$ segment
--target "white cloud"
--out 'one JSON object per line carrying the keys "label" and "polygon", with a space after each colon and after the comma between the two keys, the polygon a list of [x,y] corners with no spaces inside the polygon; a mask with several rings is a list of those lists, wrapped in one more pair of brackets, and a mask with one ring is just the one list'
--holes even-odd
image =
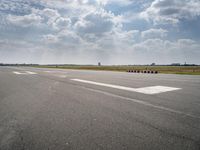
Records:
{"label": "white cloud", "polygon": [[[44,58],[43,62],[50,63],[95,63],[98,61],[105,63],[115,64],[128,63],[132,64],[137,63],[150,63],[154,62],[161,63],[165,63],[181,61],[194,60],[194,62],[198,62],[200,45],[195,40],[187,39],[178,38],[173,41],[168,40],[168,29],[160,28],[154,24],[149,23],[145,28],[146,31],[139,32],[144,29],[143,28],[145,21],[138,16],[138,12],[130,11],[127,12],[118,16],[106,9],[105,5],[114,4],[114,6],[124,9],[131,3],[141,3],[134,0],[110,0],[112,1],[105,0],[101,1],[85,0],[38,0],[36,5],[32,5],[32,0],[24,6],[18,6],[27,11],[23,12],[18,10],[16,6],[25,4],[19,3],[23,0],[10,0],[13,1],[19,1],[8,5],[10,7],[12,4],[13,12],[9,11],[5,0],[4,1],[4,8],[1,8],[4,16],[10,24],[7,24],[6,20],[1,18],[0,29],[4,30],[4,31],[9,40],[0,40],[0,46],[4,45],[2,49],[9,50],[7,52],[0,50],[5,59],[12,55],[13,57],[18,52],[17,56],[20,60],[20,53],[25,53],[31,57],[26,50],[27,49]],[[168,1],[164,0],[155,0],[150,6],[145,5],[146,10],[140,14],[150,20],[152,20],[156,23],[161,23],[168,21],[177,22],[183,18],[192,18],[198,15],[198,10],[194,4],[198,5],[198,1],[192,0],[190,1],[194,3],[186,3],[186,0],[181,1],[175,0]],[[26,39],[21,41],[14,42],[18,37],[23,36],[24,33],[26,35]],[[18,26],[23,27],[31,27],[22,31],[21,27],[18,31]],[[6,26],[10,27],[5,30],[1,26]],[[141,28],[134,29],[135,24]],[[136,22],[139,18],[144,22]],[[191,9],[195,9],[193,13]],[[20,13],[12,13],[16,11]],[[20,36],[18,32],[22,32]],[[35,56],[34,60],[38,60]]]}
{"label": "white cloud", "polygon": [[65,18],[61,17],[59,18],[55,21],[55,25],[58,29],[69,28],[71,25],[71,19],[69,18]]}
{"label": "white cloud", "polygon": [[44,22],[49,25],[52,25],[56,20],[57,19],[61,17],[57,10],[48,8],[46,8],[41,10],[37,9],[32,9],[32,13],[38,15],[43,18]]}
{"label": "white cloud", "polygon": [[9,12],[13,14],[15,13],[24,14],[30,13],[31,7],[30,7],[32,3],[33,5],[34,1],[30,0],[8,0],[10,1],[6,0],[0,0],[0,11],[6,12],[10,11]]}
{"label": "white cloud", "polygon": [[149,19],[155,21],[153,22],[158,24],[162,23],[171,23],[175,24],[179,22],[180,20],[184,18],[189,19],[196,17],[200,15],[200,1],[198,0],[154,0],[150,6],[145,11],[141,13],[141,16],[149,20]]}
{"label": "white cloud", "polygon": [[120,5],[126,5],[131,4],[133,0],[96,0],[97,4],[101,5],[105,5],[109,4],[116,3]]}
{"label": "white cloud", "polygon": [[52,9],[48,8],[44,8],[46,9],[43,9],[40,13],[44,16],[48,18],[52,18],[50,17],[55,18],[61,17],[60,16],[60,15],[57,10]]}
{"label": "white cloud", "polygon": [[64,28],[69,28],[71,24],[71,19],[68,17],[63,17],[57,10],[48,8],[46,8],[42,10],[33,9],[33,13],[34,13],[41,16],[44,20],[44,23],[53,28],[54,29],[60,30]]}
{"label": "white cloud", "polygon": [[88,0],[55,0],[57,1],[53,0],[40,0],[43,5],[44,5],[48,8],[54,9],[63,10],[67,11],[68,15],[70,14],[71,15],[76,15],[80,14],[79,15],[84,13],[85,14],[87,12],[94,11],[92,10],[96,9],[95,1],[91,0],[92,1]]}
{"label": "white cloud", "polygon": [[[144,41],[133,45],[132,50],[129,55],[132,55],[133,59],[138,63],[148,63],[155,62],[159,64],[170,64],[174,62],[184,63],[185,61],[189,63],[198,63],[198,61],[200,53],[199,48],[200,50],[200,44],[190,39],[179,39],[175,41],[164,40],[158,39],[148,39]],[[190,43],[188,46],[188,44],[184,44],[181,42],[186,42],[186,41]]]}
{"label": "white cloud", "polygon": [[104,6],[108,4],[115,3],[122,5],[127,5],[133,2],[133,0],[56,0],[58,1],[52,0],[42,0],[40,1],[44,2],[50,6],[53,6],[59,8],[64,8],[64,6],[71,5],[71,6],[86,5],[100,6]]}
{"label": "white cloud", "polygon": [[196,43],[194,40],[188,39],[179,39],[178,41],[179,45],[188,45],[188,46],[192,45]]}
{"label": "white cloud", "polygon": [[33,25],[37,25],[41,23],[42,19],[41,17],[35,14],[30,14],[28,15],[20,16],[12,15],[8,15],[7,20],[11,23],[15,25],[23,27],[27,27]]}
{"label": "white cloud", "polygon": [[86,14],[82,19],[81,17],[77,23],[76,21],[75,28],[78,32],[85,33],[103,34],[103,33],[111,31],[115,25],[115,20],[114,22],[115,17],[114,15],[101,9],[100,11],[97,11]]}
{"label": "white cloud", "polygon": [[144,39],[161,38],[166,37],[167,36],[167,32],[169,31],[159,28],[161,29],[155,29],[151,28],[153,29],[149,29],[145,31],[141,32],[141,37]]}
{"label": "white cloud", "polygon": [[59,12],[56,10],[48,8],[46,8],[42,10],[36,9],[32,9],[32,11],[30,14],[26,15],[13,15],[9,14],[7,17],[7,21],[14,25],[16,25],[22,27],[26,27],[36,25],[40,28],[41,26],[45,27],[45,26],[52,30],[59,30],[67,28],[70,28],[71,24],[71,20],[70,18],[61,16]]}
{"label": "white cloud", "polygon": [[43,41],[48,44],[51,43],[57,43],[59,40],[57,36],[50,34],[46,35],[43,36]]}

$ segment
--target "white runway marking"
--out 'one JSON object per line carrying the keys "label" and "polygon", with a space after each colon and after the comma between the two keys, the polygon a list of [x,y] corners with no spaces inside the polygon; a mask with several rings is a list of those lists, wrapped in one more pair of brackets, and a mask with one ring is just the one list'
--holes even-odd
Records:
{"label": "white runway marking", "polygon": [[126,97],[117,95],[115,94],[110,93],[99,90],[92,89],[90,88],[82,87],[82,88],[95,92],[103,94],[109,96],[115,97],[120,99],[124,99],[125,100],[130,101],[143,105],[157,109],[173,113],[176,113],[177,114],[186,116],[198,119],[200,119],[200,116],[192,115],[194,114],[187,113],[177,110],[173,109],[158,105],[156,105],[140,100]]}
{"label": "white runway marking", "polygon": [[37,73],[29,71],[26,71],[26,73],[31,74],[37,74]]}
{"label": "white runway marking", "polygon": [[154,86],[150,87],[138,88],[133,88],[122,86],[115,85],[102,83],[85,80],[77,79],[71,79],[71,80],[79,82],[91,84],[96,85],[107,87],[111,87],[112,88],[124,90],[129,91],[141,93],[146,94],[157,94],[170,91],[179,90],[181,89],[179,88],[172,87],[162,86]]}
{"label": "white runway marking", "polygon": [[134,90],[137,92],[147,94],[155,94],[159,93],[172,91],[181,89],[179,88],[172,87],[162,86],[153,86],[151,87],[138,88]]}
{"label": "white runway marking", "polygon": [[15,71],[12,73],[19,75],[32,75],[37,74],[37,73],[29,71],[19,72]]}
{"label": "white runway marking", "polygon": [[12,72],[15,74],[24,74],[16,71]]}

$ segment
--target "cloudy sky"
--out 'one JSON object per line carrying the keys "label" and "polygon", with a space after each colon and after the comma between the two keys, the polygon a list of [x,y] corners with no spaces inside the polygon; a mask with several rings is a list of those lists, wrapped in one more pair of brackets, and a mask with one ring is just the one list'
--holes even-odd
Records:
{"label": "cloudy sky", "polygon": [[184,63],[184,62],[200,64],[200,0],[0,0],[0,62],[7,63],[38,63],[42,64],[51,63],[90,64],[96,64],[100,61],[103,64],[146,64],[154,62],[160,64],[164,64],[177,62]]}

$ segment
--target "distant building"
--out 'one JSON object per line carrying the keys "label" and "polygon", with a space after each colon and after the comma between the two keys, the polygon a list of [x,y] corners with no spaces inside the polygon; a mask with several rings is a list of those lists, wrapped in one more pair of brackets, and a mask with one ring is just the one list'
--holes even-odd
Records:
{"label": "distant building", "polygon": [[98,66],[101,66],[101,62],[98,62]]}

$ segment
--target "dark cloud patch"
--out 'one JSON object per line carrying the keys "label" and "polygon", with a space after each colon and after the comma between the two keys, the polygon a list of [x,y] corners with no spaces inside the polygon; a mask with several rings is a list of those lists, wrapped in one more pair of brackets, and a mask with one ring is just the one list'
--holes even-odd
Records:
{"label": "dark cloud patch", "polygon": [[160,15],[166,15],[166,16],[180,13],[180,9],[174,8],[165,8],[160,10]]}

